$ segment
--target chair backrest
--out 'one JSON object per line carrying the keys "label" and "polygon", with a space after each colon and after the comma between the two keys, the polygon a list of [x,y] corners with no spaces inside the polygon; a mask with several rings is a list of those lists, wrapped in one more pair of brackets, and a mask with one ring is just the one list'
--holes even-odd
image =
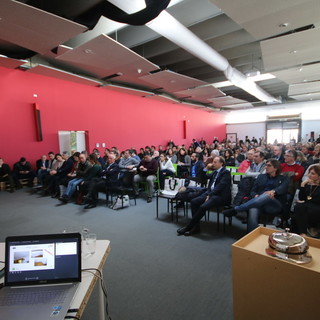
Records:
{"label": "chair backrest", "polygon": [[133,180],[135,173],[130,171],[126,171],[124,172],[123,172],[121,180],[121,185],[124,187],[129,187],[127,188],[133,187]]}
{"label": "chair backrest", "polygon": [[175,170],[175,175],[177,175],[178,165],[176,163],[172,163],[173,166]]}

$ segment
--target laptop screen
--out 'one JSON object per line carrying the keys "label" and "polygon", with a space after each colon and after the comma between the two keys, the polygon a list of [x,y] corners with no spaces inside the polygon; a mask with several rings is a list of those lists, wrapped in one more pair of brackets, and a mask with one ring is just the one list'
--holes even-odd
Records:
{"label": "laptop screen", "polygon": [[71,282],[76,282],[81,281],[81,235],[78,233],[64,233],[62,234],[19,236],[9,237],[6,239],[5,268],[5,286],[14,286]]}

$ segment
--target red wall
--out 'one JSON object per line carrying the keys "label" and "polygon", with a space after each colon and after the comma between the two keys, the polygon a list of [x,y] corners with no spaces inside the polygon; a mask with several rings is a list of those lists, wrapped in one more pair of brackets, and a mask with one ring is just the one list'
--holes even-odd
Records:
{"label": "red wall", "polygon": [[[149,99],[111,91],[104,88],[97,88],[33,74],[19,70],[14,70],[0,67],[0,156],[11,165],[24,155],[32,164],[42,155],[50,151],[59,152],[58,130],[85,130],[89,132],[89,151],[93,149],[97,143],[105,142],[107,147],[116,146],[121,150],[131,147],[139,148],[148,145],[165,145],[171,138],[177,144],[185,144],[189,146],[193,138],[204,137],[208,142],[212,142],[214,135],[221,139],[225,137],[225,131],[224,116],[218,113],[210,113],[180,105],[160,102]],[[36,128],[33,110],[33,102],[40,106],[43,137],[43,141],[36,141]],[[184,140],[183,120],[187,120],[187,136]]]}

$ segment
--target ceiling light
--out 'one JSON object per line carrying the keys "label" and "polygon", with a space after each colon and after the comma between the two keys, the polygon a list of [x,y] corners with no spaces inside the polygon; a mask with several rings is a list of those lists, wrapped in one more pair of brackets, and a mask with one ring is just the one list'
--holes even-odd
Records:
{"label": "ceiling light", "polygon": [[[249,77],[250,80],[256,82],[272,79],[276,78],[273,74],[269,73],[264,73],[266,74],[260,74],[255,76]],[[232,86],[235,85],[230,81],[221,81],[223,82],[211,83],[213,84],[210,84],[216,88],[220,88]]]}
{"label": "ceiling light", "polygon": [[265,74],[260,74],[253,76],[250,77],[251,80],[255,82],[264,81],[264,80],[268,80],[276,78],[277,77],[270,73],[263,73]]}
{"label": "ceiling light", "polygon": [[288,53],[292,54],[296,54],[297,52],[297,50],[293,50]]}
{"label": "ceiling light", "polygon": [[281,28],[285,28],[289,26],[289,23],[285,22],[287,23],[283,23],[279,24],[280,29]]}

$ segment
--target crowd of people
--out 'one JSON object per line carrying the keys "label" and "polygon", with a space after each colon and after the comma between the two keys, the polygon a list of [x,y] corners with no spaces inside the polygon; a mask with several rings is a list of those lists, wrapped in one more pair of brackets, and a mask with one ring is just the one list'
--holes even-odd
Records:
{"label": "crowd of people", "polygon": [[[320,202],[320,164],[320,140],[306,143],[267,144],[263,138],[247,138],[236,142],[220,141],[216,137],[210,145],[202,138],[198,140],[193,139],[189,146],[175,144],[171,139],[166,146],[148,146],[139,149],[139,154],[134,147],[121,152],[115,147],[105,149],[102,156],[97,148],[89,154],[75,151],[59,153],[49,152],[38,159],[34,167],[23,157],[13,165],[13,169],[0,158],[0,182],[6,182],[10,193],[22,187],[21,181],[27,181],[28,186],[45,195],[50,195],[65,204],[73,200],[89,209],[96,207],[98,203],[98,193],[126,184],[131,183],[136,197],[141,191],[141,182],[146,183],[147,202],[152,202],[155,182],[159,177],[160,190],[164,188],[166,178],[173,176],[185,179],[187,188],[190,181],[195,181],[201,186],[191,199],[187,199],[191,202],[192,220],[186,226],[178,230],[178,235],[189,235],[199,231],[199,222],[207,210],[212,207],[231,205],[231,208],[224,211],[225,216],[230,217],[244,211],[247,215],[248,230],[254,229],[258,224],[262,213],[281,216],[281,225],[291,223],[292,229],[300,234],[318,235],[317,227],[320,222],[320,214],[317,214]],[[231,203],[231,187],[232,181],[230,173],[225,167],[236,167],[243,175],[238,187],[238,192]]]}

